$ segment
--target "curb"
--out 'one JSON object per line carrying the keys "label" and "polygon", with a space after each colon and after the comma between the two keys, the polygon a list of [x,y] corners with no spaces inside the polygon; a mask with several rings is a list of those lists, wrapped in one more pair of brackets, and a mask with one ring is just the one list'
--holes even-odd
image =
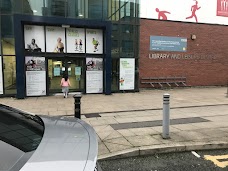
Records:
{"label": "curb", "polygon": [[106,154],[99,156],[98,155],[98,160],[104,160],[119,159],[124,158],[141,156],[157,154],[162,153],[179,152],[183,152],[197,150],[208,150],[223,149],[228,148],[228,142],[224,141],[212,141],[208,142],[192,142],[178,143],[174,145],[169,145],[165,144],[161,145],[145,146],[132,148],[117,152],[109,153],[111,154]]}

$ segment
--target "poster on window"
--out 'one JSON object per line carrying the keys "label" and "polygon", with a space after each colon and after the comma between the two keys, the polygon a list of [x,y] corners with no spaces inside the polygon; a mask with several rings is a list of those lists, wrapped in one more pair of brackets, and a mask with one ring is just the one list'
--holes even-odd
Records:
{"label": "poster on window", "polygon": [[26,92],[27,96],[41,96],[46,95],[46,72],[44,71],[26,71]]}
{"label": "poster on window", "polygon": [[89,71],[103,71],[103,59],[101,58],[86,58],[86,70]]}
{"label": "poster on window", "polygon": [[[0,55],[0,94],[3,94],[3,80],[2,67],[2,58]],[[0,47],[1,47],[1,46],[0,45]]]}
{"label": "poster on window", "polygon": [[46,26],[46,52],[58,53],[62,53],[66,52],[65,49],[66,51],[65,44],[65,28],[59,27],[50,26]]}
{"label": "poster on window", "polygon": [[97,54],[103,54],[103,31],[99,29],[86,29],[86,53]]}
{"label": "poster on window", "polygon": [[120,61],[120,75],[119,82],[120,90],[134,90],[135,80],[135,59],[129,58],[121,58]]}
{"label": "poster on window", "polygon": [[25,58],[26,77],[26,95],[29,96],[41,96],[46,95],[46,74],[45,61],[45,57],[32,57],[28,56],[26,57]]}
{"label": "poster on window", "polygon": [[25,50],[31,52],[45,52],[45,48],[44,31],[44,26],[27,25],[24,25],[24,38]]}
{"label": "poster on window", "polygon": [[36,57],[26,56],[25,59],[26,71],[44,71],[46,70],[45,63],[45,57]]}
{"label": "poster on window", "polygon": [[67,48],[67,53],[85,53],[85,33],[84,29],[80,28],[67,28],[66,31]]}
{"label": "poster on window", "polygon": [[86,71],[86,93],[103,93],[103,71]]}

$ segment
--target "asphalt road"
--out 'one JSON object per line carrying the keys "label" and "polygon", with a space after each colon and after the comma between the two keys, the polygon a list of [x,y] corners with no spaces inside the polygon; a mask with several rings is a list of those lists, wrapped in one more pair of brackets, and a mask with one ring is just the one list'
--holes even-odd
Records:
{"label": "asphalt road", "polygon": [[[113,160],[108,160],[98,161],[103,171],[228,171],[228,149],[223,150],[200,151],[193,152],[173,153],[161,154],[157,154],[149,156],[137,157],[121,159]],[[208,158],[208,160],[205,159]]]}

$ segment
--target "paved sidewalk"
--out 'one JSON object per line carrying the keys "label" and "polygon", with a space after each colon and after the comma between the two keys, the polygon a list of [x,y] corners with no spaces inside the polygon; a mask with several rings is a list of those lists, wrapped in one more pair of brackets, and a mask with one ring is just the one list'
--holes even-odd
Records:
{"label": "paved sidewalk", "polygon": [[[190,88],[163,90],[142,90],[136,93],[118,93],[110,95],[91,94],[82,96],[82,119],[94,127],[97,133],[99,140],[99,159],[121,157],[150,154],[154,153],[175,151],[196,150],[214,148],[228,148],[228,98],[226,97],[227,87],[213,87],[209,88]],[[33,97],[22,100],[18,100],[13,98],[0,98],[0,103],[19,108],[23,110],[37,114],[53,115],[67,115],[72,116],[74,112],[74,101],[71,94],[66,100],[61,96],[37,97]],[[170,93],[170,120],[170,139],[164,139],[161,137],[162,129],[162,98],[164,93]]]}

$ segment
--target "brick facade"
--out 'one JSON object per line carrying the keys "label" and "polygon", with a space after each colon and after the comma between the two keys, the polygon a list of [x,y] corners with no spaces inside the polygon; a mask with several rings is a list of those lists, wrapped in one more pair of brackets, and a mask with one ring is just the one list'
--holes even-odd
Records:
{"label": "brick facade", "polygon": [[[185,76],[187,79],[187,84],[191,86],[203,86],[226,85],[228,80],[228,26],[216,25],[202,24],[188,23],[168,21],[141,19],[140,28],[140,53],[139,74],[140,78],[147,77],[158,77],[181,76]],[[150,51],[150,35],[157,36],[162,36],[183,37],[187,38],[187,52],[166,52]],[[149,54],[177,54],[185,56],[178,59],[165,58],[161,59],[150,59]],[[195,40],[190,39],[192,34],[197,35]],[[146,85],[140,84],[141,89],[150,85]],[[185,55],[194,55],[192,56],[187,56],[187,60]]]}

